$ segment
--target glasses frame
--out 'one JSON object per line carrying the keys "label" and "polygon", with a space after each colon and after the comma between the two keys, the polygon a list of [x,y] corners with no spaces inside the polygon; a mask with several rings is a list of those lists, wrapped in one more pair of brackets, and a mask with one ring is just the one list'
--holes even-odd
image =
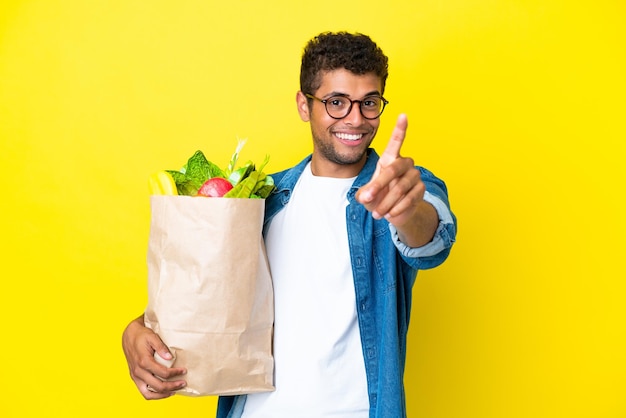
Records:
{"label": "glasses frame", "polygon": [[[384,97],[380,96],[366,96],[369,97],[380,97],[383,104],[379,114],[374,117],[368,117],[363,114],[362,105],[364,99],[360,100],[353,100],[345,96],[336,95],[332,96],[327,99],[322,99],[308,93],[304,95],[308,98],[316,100],[324,104],[325,109],[329,117],[338,120],[342,119],[346,117],[351,113],[354,103],[358,103],[359,111],[363,118],[370,120],[374,120],[379,118],[382,114],[386,106],[389,102]],[[341,117],[336,117],[330,114],[327,105],[328,101],[335,97],[339,97],[347,99],[351,103],[345,115]]]}

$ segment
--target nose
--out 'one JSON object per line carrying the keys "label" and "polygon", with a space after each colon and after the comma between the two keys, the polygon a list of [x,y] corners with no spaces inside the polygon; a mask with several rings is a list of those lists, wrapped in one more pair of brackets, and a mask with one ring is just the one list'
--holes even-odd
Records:
{"label": "nose", "polygon": [[343,118],[344,122],[349,125],[356,126],[361,125],[364,119],[360,109],[361,103],[360,101],[352,101],[352,107],[349,113]]}

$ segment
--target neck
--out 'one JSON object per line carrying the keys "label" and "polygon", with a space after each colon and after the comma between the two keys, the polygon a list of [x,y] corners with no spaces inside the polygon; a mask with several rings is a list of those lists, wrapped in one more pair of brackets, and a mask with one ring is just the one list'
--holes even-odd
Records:
{"label": "neck", "polygon": [[315,154],[313,154],[311,162],[311,170],[314,176],[323,177],[346,178],[356,177],[358,175],[365,164],[367,157],[365,154],[362,159],[356,163],[346,164],[340,164],[321,158]]}

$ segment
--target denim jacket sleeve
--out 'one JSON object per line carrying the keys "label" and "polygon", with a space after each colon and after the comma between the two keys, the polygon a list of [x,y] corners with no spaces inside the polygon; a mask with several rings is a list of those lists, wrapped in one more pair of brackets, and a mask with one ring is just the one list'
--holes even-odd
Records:
{"label": "denim jacket sleeve", "polygon": [[[409,258],[421,258],[432,257],[450,248],[455,240],[455,234],[456,228],[452,213],[442,200],[427,191],[424,196],[424,200],[434,206],[437,212],[439,219],[439,225],[432,240],[423,246],[419,247],[410,247],[400,241],[397,230],[394,225],[389,224],[389,226],[394,243],[402,255]],[[430,266],[421,268],[428,268],[435,267],[436,264]]]}
{"label": "denim jacket sleeve", "polygon": [[389,226],[393,241],[407,263],[417,269],[428,269],[433,268],[443,263],[449,254],[452,246],[456,239],[457,221],[455,216],[451,210],[448,198],[447,188],[444,182],[428,170],[422,167],[416,167],[420,172],[422,180],[427,188],[424,196],[424,200],[433,205],[437,212],[439,219],[439,224],[432,240],[425,245],[417,248],[410,247],[400,241],[396,228],[389,223]]}

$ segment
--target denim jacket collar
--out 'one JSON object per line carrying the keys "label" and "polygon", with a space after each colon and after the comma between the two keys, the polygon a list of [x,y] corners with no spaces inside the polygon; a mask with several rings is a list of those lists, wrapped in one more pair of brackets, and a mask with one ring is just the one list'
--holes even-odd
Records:
{"label": "denim jacket collar", "polygon": [[[280,176],[273,193],[278,194],[286,193],[289,194],[293,189],[306,166],[312,160],[312,155],[309,155],[294,167],[286,172],[284,176]],[[361,170],[354,182],[348,195],[349,200],[353,202],[356,191],[362,186],[368,183],[375,171],[379,156],[373,148],[369,148],[367,151],[367,158],[364,166]]]}

